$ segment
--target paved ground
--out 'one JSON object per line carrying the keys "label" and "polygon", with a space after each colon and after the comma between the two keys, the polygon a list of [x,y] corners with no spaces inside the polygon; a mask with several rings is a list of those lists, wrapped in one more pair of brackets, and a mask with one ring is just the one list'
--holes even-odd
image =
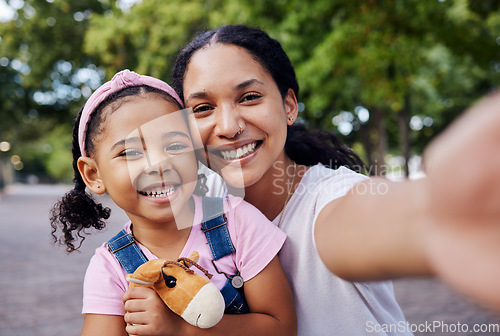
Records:
{"label": "paved ground", "polygon": [[[53,246],[51,242],[48,211],[51,206],[65,191],[67,187],[49,186],[25,186],[18,185],[9,188],[0,199],[0,336],[56,336],[79,335],[82,324],[82,318],[80,314],[82,281],[87,264],[95,248],[114,234],[126,219],[122,212],[114,211],[107,230],[86,240],[80,253],[66,254],[62,248]],[[474,325],[500,324],[500,314],[496,316],[464,299],[436,280],[428,279],[409,279],[395,281],[396,294],[409,322],[413,328],[420,327],[424,331],[414,333],[419,335],[500,335],[498,332],[473,333],[469,332],[445,332],[440,328],[430,331],[429,324],[444,322],[449,324],[449,328],[456,328],[458,321],[461,327],[472,329]],[[105,203],[110,204],[106,198],[101,198]]]}

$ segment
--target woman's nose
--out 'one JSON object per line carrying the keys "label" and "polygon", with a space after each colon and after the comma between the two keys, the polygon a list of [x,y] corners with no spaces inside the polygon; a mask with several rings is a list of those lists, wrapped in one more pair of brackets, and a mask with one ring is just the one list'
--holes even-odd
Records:
{"label": "woman's nose", "polygon": [[220,106],[216,109],[215,114],[216,118],[215,119],[216,124],[214,128],[217,136],[227,138],[233,138],[237,135],[241,128],[239,125],[242,124],[241,116],[237,108],[227,105],[223,105],[225,106]]}

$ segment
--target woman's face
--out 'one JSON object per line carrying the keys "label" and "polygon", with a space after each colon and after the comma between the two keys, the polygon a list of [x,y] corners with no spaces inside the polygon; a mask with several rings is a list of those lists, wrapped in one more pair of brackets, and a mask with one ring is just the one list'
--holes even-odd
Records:
{"label": "woman's face", "polygon": [[219,172],[230,185],[237,187],[247,187],[253,185],[267,175],[271,179],[273,164],[278,161],[284,162],[285,157],[284,148],[287,130],[287,124],[291,124],[290,117],[295,120],[297,113],[297,102],[292,90],[289,90],[289,94],[283,99],[273,78],[250,54],[246,49],[232,45],[214,44],[198,51],[193,55],[186,70],[183,87],[186,107],[192,108],[197,121],[202,139],[208,150],[210,167]]}

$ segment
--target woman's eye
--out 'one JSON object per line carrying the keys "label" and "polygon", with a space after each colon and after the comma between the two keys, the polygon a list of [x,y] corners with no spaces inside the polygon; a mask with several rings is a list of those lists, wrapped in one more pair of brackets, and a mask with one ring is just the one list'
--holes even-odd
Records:
{"label": "woman's eye", "polygon": [[211,106],[207,105],[200,105],[193,108],[193,113],[196,114],[203,114],[208,112],[212,110],[213,108]]}
{"label": "woman's eye", "polygon": [[255,93],[251,92],[253,93],[248,93],[244,95],[241,99],[242,102],[249,101],[253,101],[258,99],[262,97],[262,95]]}

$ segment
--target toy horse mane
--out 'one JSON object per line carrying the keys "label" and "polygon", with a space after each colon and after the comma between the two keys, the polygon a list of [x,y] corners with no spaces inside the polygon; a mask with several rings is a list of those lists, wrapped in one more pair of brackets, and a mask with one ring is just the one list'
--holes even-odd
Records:
{"label": "toy horse mane", "polygon": [[[130,287],[144,286],[154,289],[167,306],[175,313],[179,315],[189,323],[202,328],[208,328],[213,326],[219,322],[224,313],[225,305],[222,295],[215,285],[208,280],[213,276],[202,267],[196,263],[197,257],[197,253],[193,252],[189,258],[180,258],[176,261],[170,261],[162,259],[151,260],[138,267],[136,271],[132,274],[127,275],[127,279],[130,283]],[[196,273],[189,267],[193,266],[200,270],[205,276]]]}

